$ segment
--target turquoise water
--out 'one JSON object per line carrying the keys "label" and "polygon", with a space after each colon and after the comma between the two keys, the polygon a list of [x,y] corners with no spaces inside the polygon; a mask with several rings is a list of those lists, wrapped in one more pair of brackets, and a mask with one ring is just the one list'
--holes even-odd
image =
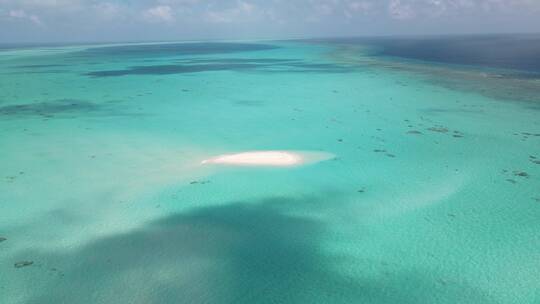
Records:
{"label": "turquoise water", "polygon": [[[247,42],[150,45],[83,46],[5,50],[0,53],[0,303],[473,303],[540,303],[540,141],[539,82],[535,79],[503,78],[482,71],[442,65],[413,63],[369,55],[361,46],[319,42]],[[203,166],[199,162],[215,155],[254,150],[320,151],[335,154],[335,159],[293,168],[243,168]]]}

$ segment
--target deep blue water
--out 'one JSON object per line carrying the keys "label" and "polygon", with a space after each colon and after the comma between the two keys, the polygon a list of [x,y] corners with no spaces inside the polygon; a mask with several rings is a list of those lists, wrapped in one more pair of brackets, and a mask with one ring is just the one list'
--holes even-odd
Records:
{"label": "deep blue water", "polygon": [[540,73],[540,35],[479,35],[424,37],[399,37],[328,39],[329,42],[351,44],[365,44],[373,47],[375,56],[387,56],[441,63],[519,70],[529,72]]}

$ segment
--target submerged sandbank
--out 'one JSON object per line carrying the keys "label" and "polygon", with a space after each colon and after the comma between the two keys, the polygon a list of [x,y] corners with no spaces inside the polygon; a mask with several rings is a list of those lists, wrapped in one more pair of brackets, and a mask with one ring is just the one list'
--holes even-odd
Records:
{"label": "submerged sandbank", "polygon": [[324,152],[288,151],[251,151],[234,154],[227,154],[221,155],[202,161],[202,164],[214,164],[236,166],[259,166],[282,167],[289,167],[302,165],[326,160],[332,158],[332,154]]}

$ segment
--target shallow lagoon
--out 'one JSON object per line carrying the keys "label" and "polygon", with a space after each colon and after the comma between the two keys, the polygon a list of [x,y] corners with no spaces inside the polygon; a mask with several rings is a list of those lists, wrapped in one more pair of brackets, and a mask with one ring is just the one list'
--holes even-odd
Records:
{"label": "shallow lagoon", "polygon": [[[3,303],[478,303],[535,303],[540,301],[540,235],[540,163],[539,86],[537,80],[494,71],[396,59],[370,53],[356,41],[261,42],[87,46],[7,50],[0,53],[0,287]],[[336,155],[331,160],[290,168],[247,168],[202,166],[200,162],[216,155],[258,150],[317,151]]]}

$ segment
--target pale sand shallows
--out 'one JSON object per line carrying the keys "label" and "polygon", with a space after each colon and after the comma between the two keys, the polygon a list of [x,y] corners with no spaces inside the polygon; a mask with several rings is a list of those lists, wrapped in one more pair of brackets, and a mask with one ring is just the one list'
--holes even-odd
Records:
{"label": "pale sand shallows", "polygon": [[333,155],[328,153],[320,152],[307,152],[285,151],[252,151],[248,152],[244,152],[236,154],[228,154],[222,155],[206,160],[202,161],[202,164],[214,164],[240,166],[264,166],[287,167],[294,166],[321,161],[331,158]]}

